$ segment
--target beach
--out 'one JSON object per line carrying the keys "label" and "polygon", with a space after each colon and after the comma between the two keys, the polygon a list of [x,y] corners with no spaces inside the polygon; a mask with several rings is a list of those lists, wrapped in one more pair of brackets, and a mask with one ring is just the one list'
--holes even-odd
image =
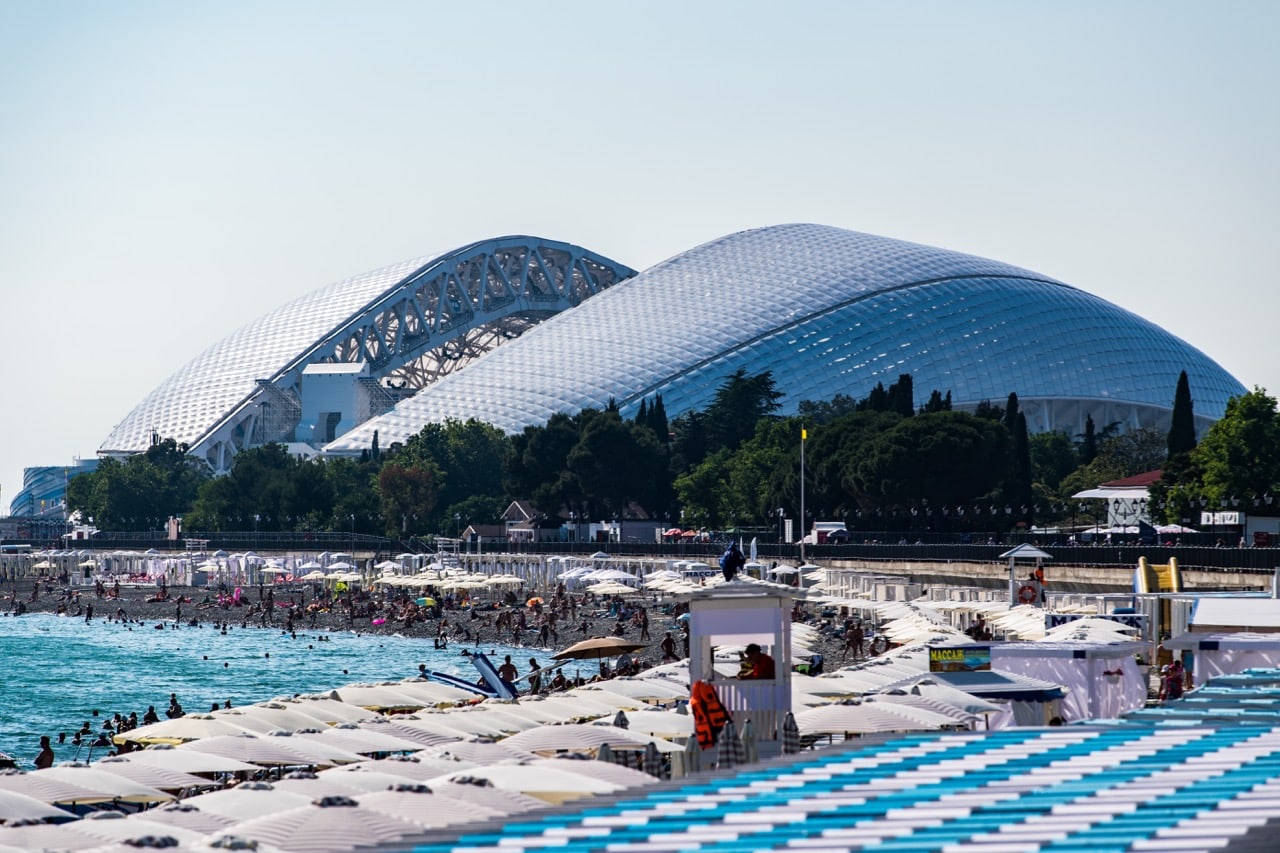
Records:
{"label": "beach", "polygon": [[[312,592],[273,590],[275,606],[270,625],[265,623],[257,586],[243,591],[238,604],[218,604],[215,590],[169,587],[165,601],[157,601],[158,588],[129,586],[106,586],[100,598],[91,587],[75,590],[42,584],[33,601],[31,579],[4,583],[0,612],[16,621],[8,629],[36,636],[21,641],[26,650],[42,638],[50,644],[37,654],[10,658],[10,683],[21,680],[34,685],[27,696],[9,695],[0,714],[0,749],[28,766],[41,735],[52,736],[59,761],[86,757],[88,750],[72,746],[73,735],[88,721],[95,730],[114,715],[144,714],[150,704],[163,716],[170,694],[176,692],[187,713],[205,712],[228,701],[238,706],[280,695],[329,689],[353,682],[395,680],[416,675],[420,664],[474,681],[476,674],[462,650],[493,652],[496,666],[508,653],[522,676],[529,670],[531,658],[546,666],[551,653],[590,636],[617,635],[648,645],[634,656],[646,667],[661,662],[660,644],[669,630],[682,652],[680,622],[655,596],[632,597],[649,617],[649,641],[641,641],[641,628],[633,621],[594,617],[609,602],[601,597],[578,609],[578,619],[557,628],[558,642],[538,643],[537,618],[521,596],[515,607],[470,610],[444,609],[439,618],[396,619],[380,593],[359,601],[355,618],[342,608],[321,608],[309,614],[305,606],[315,601]],[[60,677],[48,669],[69,648],[84,654],[85,663]],[[598,672],[595,661],[580,661],[565,667],[569,680],[592,678]],[[818,648],[839,657],[838,642],[819,633]],[[31,615],[50,617],[57,637],[50,637],[45,624],[36,630]],[[287,602],[296,603],[293,630],[288,630]],[[525,615],[525,629],[519,629],[517,615]],[[437,648],[443,627],[445,648]],[[551,691],[549,676],[542,689]],[[514,623],[500,629],[498,621]],[[20,608],[27,616],[12,616]]]}

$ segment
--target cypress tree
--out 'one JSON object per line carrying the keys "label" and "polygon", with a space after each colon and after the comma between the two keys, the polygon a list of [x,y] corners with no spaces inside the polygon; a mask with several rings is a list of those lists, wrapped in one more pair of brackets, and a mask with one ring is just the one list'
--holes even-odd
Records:
{"label": "cypress tree", "polygon": [[1187,373],[1184,369],[1180,374],[1177,384],[1171,420],[1171,425],[1167,441],[1169,459],[1181,454],[1188,453],[1196,447],[1196,437],[1193,413],[1193,406]]}
{"label": "cypress tree", "polygon": [[1033,480],[1033,472],[1027,423],[1025,415],[1019,411],[1015,418],[1013,433],[1013,448],[1012,487],[1008,492],[1014,512],[1029,525],[1032,521],[1031,516],[1033,500],[1032,484]]}
{"label": "cypress tree", "polygon": [[1005,411],[1002,421],[1011,434],[1016,430],[1016,421],[1019,414],[1019,401],[1016,393],[1010,393],[1007,399]]}
{"label": "cypress tree", "polygon": [[1080,464],[1084,465],[1090,463],[1097,455],[1097,440],[1095,426],[1090,414],[1086,417],[1085,430],[1080,448]]}
{"label": "cypress tree", "polygon": [[910,374],[901,374],[897,382],[890,386],[889,393],[889,409],[908,418],[914,415],[914,397],[913,380]]}
{"label": "cypress tree", "polygon": [[661,443],[669,444],[671,440],[670,428],[663,401],[662,396],[657,394],[649,413],[649,424]]}
{"label": "cypress tree", "polygon": [[642,398],[640,406],[633,422],[639,425],[648,426],[648,416],[647,399]]}

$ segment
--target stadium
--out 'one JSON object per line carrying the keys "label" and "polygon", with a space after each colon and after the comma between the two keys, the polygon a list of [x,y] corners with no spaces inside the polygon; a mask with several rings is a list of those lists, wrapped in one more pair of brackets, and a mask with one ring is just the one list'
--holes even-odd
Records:
{"label": "stadium", "polygon": [[787,414],[803,400],[828,400],[838,393],[858,397],[909,372],[918,395],[950,391],[953,408],[967,409],[1017,393],[1031,429],[1082,433],[1087,416],[1101,426],[1167,428],[1178,375],[1188,372],[1199,430],[1223,415],[1228,400],[1247,390],[1208,356],[1158,326],[1083,290],[1028,270],[957,252],[815,224],[787,224],[734,233],[686,251],[641,272],[575,245],[523,235],[493,239],[346,279],[296,299],[235,331],[183,366],[133,408],[101,444],[100,456],[143,452],[155,436],[176,439],[220,473],[243,448],[281,441],[305,453],[358,454],[377,438],[383,449],[416,433],[427,423],[475,417],[512,433],[554,415],[617,402],[624,416],[659,394],[669,417],[708,406],[722,380],[740,369],[751,375],[771,370]]}

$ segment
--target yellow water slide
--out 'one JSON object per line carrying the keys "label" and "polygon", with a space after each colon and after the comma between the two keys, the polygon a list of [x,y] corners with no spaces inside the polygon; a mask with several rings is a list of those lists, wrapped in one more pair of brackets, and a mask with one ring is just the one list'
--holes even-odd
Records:
{"label": "yellow water slide", "polygon": [[1168,564],[1152,564],[1148,562],[1146,557],[1140,557],[1137,569],[1134,576],[1134,593],[1152,593],[1183,592],[1182,580],[1176,557],[1171,557]]}

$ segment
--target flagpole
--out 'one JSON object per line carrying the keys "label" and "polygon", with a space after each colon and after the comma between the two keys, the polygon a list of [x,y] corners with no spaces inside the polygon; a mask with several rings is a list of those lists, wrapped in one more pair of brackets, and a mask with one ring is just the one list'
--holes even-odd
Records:
{"label": "flagpole", "polygon": [[808,531],[804,528],[805,516],[805,441],[807,437],[807,430],[802,426],[801,433],[800,456],[800,529],[802,533],[799,552],[801,565],[805,563],[805,545]]}

